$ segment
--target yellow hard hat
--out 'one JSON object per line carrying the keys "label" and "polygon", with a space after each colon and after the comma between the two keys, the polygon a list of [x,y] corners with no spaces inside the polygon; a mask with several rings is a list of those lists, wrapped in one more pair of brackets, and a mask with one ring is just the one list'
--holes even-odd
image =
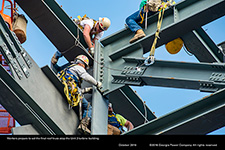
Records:
{"label": "yellow hard hat", "polygon": [[103,18],[99,18],[99,24],[101,28],[105,31],[110,27],[111,23],[111,22],[108,18],[104,17]]}
{"label": "yellow hard hat", "polygon": [[166,46],[165,46],[167,50],[170,54],[176,54],[180,51],[183,46],[184,43],[182,39],[180,38],[178,38],[166,44]]}

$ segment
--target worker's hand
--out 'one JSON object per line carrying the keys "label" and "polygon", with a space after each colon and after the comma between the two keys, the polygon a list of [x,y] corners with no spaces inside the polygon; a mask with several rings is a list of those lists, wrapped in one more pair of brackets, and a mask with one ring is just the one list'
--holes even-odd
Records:
{"label": "worker's hand", "polygon": [[94,55],[94,47],[92,47],[88,49],[88,51],[93,57]]}
{"label": "worker's hand", "polygon": [[102,84],[100,81],[97,81],[97,85],[96,86],[97,88],[101,88]]}
{"label": "worker's hand", "polygon": [[83,94],[87,94],[85,93],[91,94],[93,90],[93,88],[92,87],[88,87],[81,90],[82,95]]}

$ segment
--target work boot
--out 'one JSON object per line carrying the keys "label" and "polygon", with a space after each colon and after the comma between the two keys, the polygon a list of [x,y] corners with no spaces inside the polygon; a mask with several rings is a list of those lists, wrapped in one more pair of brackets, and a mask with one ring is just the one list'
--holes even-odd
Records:
{"label": "work boot", "polygon": [[81,134],[90,135],[91,133],[91,132],[88,128],[88,126],[90,122],[90,118],[88,117],[86,117],[82,119],[77,129],[78,129],[78,130]]}
{"label": "work boot", "polygon": [[130,44],[131,44],[142,38],[146,36],[142,29],[138,29],[140,30],[137,30],[135,36],[130,40]]}
{"label": "work boot", "polygon": [[51,62],[54,66],[58,61],[58,60],[55,55],[56,54],[54,54],[51,60]]}

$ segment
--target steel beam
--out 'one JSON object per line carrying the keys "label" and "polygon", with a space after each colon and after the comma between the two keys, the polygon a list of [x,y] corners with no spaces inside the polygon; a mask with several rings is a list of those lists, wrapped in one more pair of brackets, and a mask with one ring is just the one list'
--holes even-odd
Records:
{"label": "steel beam", "polygon": [[[92,115],[91,133],[91,134],[96,135],[96,134],[99,135],[99,134],[103,135],[107,135],[108,114],[108,100],[104,97],[102,95],[99,90],[98,91],[96,87],[93,87],[94,91],[93,89],[92,104],[93,104]],[[94,78],[98,81],[100,80],[99,71],[100,73],[100,67],[98,63],[96,62],[94,62],[94,67],[95,69],[93,74]],[[95,57],[98,61],[100,58],[102,53],[100,52],[101,48],[99,47],[101,47],[100,43],[96,42],[95,49]]]}
{"label": "steel beam", "polygon": [[32,125],[28,124],[29,125],[25,125],[17,127],[10,129],[12,130],[12,134],[15,135],[39,135],[39,134],[36,130]]}
{"label": "steel beam", "polygon": [[[158,40],[157,47],[158,47],[176,38],[181,37],[186,34],[193,31],[195,29],[197,29],[204,25],[225,15],[225,9],[224,11],[225,4],[224,0],[194,0],[187,0],[181,2],[166,10],[164,17],[161,31],[160,36],[160,40]],[[155,35],[158,14],[148,17],[148,28],[145,32],[147,36],[143,38],[132,44],[129,44],[129,40],[133,37],[133,33],[128,29],[124,29],[106,38],[101,40],[101,42],[105,47],[104,51],[107,52],[111,60],[115,60],[127,54],[136,50],[143,49],[143,53],[146,53],[150,51],[151,45],[153,43],[154,33]]]}
{"label": "steel beam", "polygon": [[220,89],[225,87],[225,65],[222,63],[213,64],[207,63],[192,63],[182,62],[164,61],[156,60],[154,64],[148,67],[144,66],[137,68],[137,66],[143,65],[145,59],[141,58],[134,58],[124,57],[125,63],[120,66],[124,69],[120,72],[112,74],[113,78],[111,85],[109,87],[113,88],[116,84],[120,84],[117,86],[126,85],[132,85],[141,86],[145,85],[156,86],[170,87],[177,88],[192,89],[209,92],[214,92]]}
{"label": "steel beam", "polygon": [[[14,33],[9,30],[2,17],[0,15],[0,50],[7,62],[10,67],[13,77],[0,65],[0,75],[1,83],[0,102],[4,107],[21,125],[32,124],[40,134],[76,134],[76,127],[78,124],[78,120],[77,116],[74,111],[68,110],[68,105],[63,95],[58,91],[59,89],[53,85],[51,81],[48,78],[22,47],[20,43]],[[8,100],[7,95],[13,95],[12,99]],[[56,75],[52,72],[49,72],[52,73],[54,77]],[[17,107],[16,103],[17,104],[22,107]],[[56,81],[60,83],[57,79]]]}
{"label": "steel beam", "polygon": [[224,55],[222,52],[212,40],[202,28],[200,28],[193,31],[186,34],[187,35],[182,36],[182,38],[184,41],[185,45],[190,52],[195,55],[196,58],[201,62],[206,62],[211,63],[215,62],[220,63],[225,61],[223,59]]}
{"label": "steel beam", "polygon": [[225,57],[225,41],[223,42],[218,44],[219,49],[221,50]]}
{"label": "steel beam", "polygon": [[39,134],[55,134],[47,124],[41,119],[40,119],[41,117],[34,112],[31,108],[30,104],[26,103],[28,102],[23,102],[23,100],[19,98],[11,88],[1,79],[0,80],[0,87],[1,85],[0,92],[1,92],[0,97],[0,102],[7,110],[20,124],[20,125],[24,125],[31,124],[35,125],[36,130],[38,130]]}
{"label": "steel beam", "polygon": [[[113,103],[113,107],[116,112],[117,113],[122,114],[128,119],[136,126],[140,125],[141,124],[146,121],[146,117],[145,113],[147,113],[147,120],[151,120],[155,118],[155,116],[143,102],[143,101],[130,87],[122,85],[115,85],[113,90],[110,89],[112,88],[104,88],[112,85],[110,85],[111,81],[112,78],[111,73],[116,72],[120,72],[120,69],[116,69],[116,67],[112,66],[111,65],[109,59],[105,53],[104,52],[104,48],[99,45],[101,44],[96,42],[95,52],[96,50],[95,61],[96,65],[94,66],[95,70],[95,78],[102,82],[104,87],[100,90],[103,92],[103,95],[108,97],[110,102]],[[130,55],[140,56],[141,58],[143,52],[139,51],[135,51],[134,53],[130,53]],[[113,61],[113,65],[117,65],[121,64],[123,61],[122,59],[114,62]],[[127,108],[129,108],[129,112],[128,110]]]}
{"label": "steel beam", "polygon": [[225,124],[224,118],[225,112],[225,89],[223,89],[210,95],[200,100],[186,106],[173,112],[142,125],[124,134],[129,135],[145,135],[149,134],[153,135],[166,134],[181,134],[179,135],[188,134],[206,134],[224,126]]}
{"label": "steel beam", "polygon": [[[93,61],[90,56],[88,52],[83,50],[83,48],[87,47],[82,35],[82,32],[70,18],[57,3],[55,0],[15,0],[20,6],[23,10],[32,20],[40,29],[53,44],[65,57],[69,62],[73,60],[76,56],[80,54],[84,54],[88,57],[89,57],[91,67],[93,65]],[[31,6],[33,6],[32,8],[31,10]],[[79,39],[78,37],[79,34]]]}

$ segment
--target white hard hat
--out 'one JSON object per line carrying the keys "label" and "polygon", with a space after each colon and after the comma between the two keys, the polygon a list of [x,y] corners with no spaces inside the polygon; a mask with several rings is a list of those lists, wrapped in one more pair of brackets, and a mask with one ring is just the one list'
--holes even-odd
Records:
{"label": "white hard hat", "polygon": [[89,59],[84,55],[80,55],[76,57],[75,60],[80,60],[85,63],[85,64],[88,68],[89,64]]}
{"label": "white hard hat", "polygon": [[104,18],[99,18],[99,24],[101,28],[105,31],[110,27],[111,23],[111,21],[106,17],[102,17]]}

